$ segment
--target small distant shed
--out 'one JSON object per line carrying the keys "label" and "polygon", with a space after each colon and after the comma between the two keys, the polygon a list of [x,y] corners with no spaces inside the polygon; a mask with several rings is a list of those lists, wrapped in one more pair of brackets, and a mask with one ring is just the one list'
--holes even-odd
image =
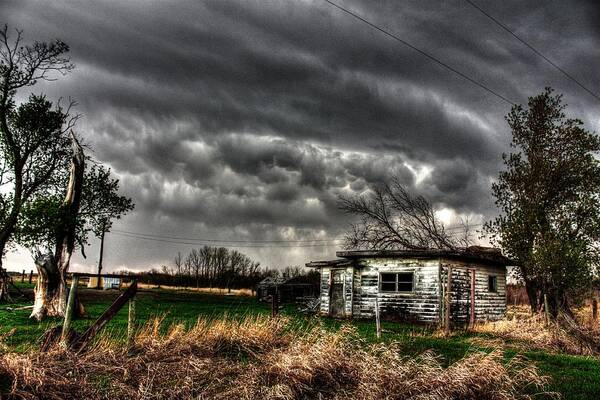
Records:
{"label": "small distant shed", "polygon": [[450,319],[453,324],[475,321],[496,320],[503,318],[506,308],[506,266],[512,263],[496,249],[477,247],[472,247],[458,251],[425,250],[421,251],[408,250],[368,251],[340,251],[335,254],[340,258],[335,260],[311,262],[305,265],[320,271],[320,314],[336,317],[369,318],[374,316],[376,304],[382,316],[393,319],[429,323],[441,323],[445,319],[448,282],[450,275]]}
{"label": "small distant shed", "polygon": [[319,295],[319,287],[318,283],[311,282],[307,277],[303,276],[291,277],[293,278],[277,277],[268,277],[264,279],[257,285],[256,290],[257,299],[263,301],[267,301],[270,296],[277,295],[279,298],[279,303],[292,303],[301,302],[310,297],[315,298]]}
{"label": "small distant shed", "polygon": [[[121,278],[117,277],[100,277],[100,284],[99,286],[106,290],[109,289],[119,289],[121,285]],[[94,288],[98,287],[98,276],[91,276],[88,281],[88,288]]]}

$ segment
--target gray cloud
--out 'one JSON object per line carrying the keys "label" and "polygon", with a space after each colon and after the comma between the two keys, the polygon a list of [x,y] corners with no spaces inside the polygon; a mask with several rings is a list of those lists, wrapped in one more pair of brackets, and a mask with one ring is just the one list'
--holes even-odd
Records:
{"label": "gray cloud", "polygon": [[[84,117],[79,128],[93,147],[95,157],[112,167],[122,181],[123,191],[135,200],[136,210],[117,224],[120,229],[158,234],[240,240],[322,238],[339,236],[349,221],[335,208],[338,193],[363,193],[375,184],[398,176],[408,187],[431,198],[438,207],[447,207],[459,213],[486,218],[495,214],[489,188],[501,165],[501,153],[508,150],[509,132],[503,118],[510,106],[486,92],[320,1],[212,1],[76,2],[56,1],[44,3],[17,0],[1,2],[0,13],[9,25],[25,29],[26,38],[45,40],[57,37],[69,43],[77,70],[56,82],[42,83],[33,90],[47,92],[51,98],[74,96]],[[389,1],[377,3],[345,0],[341,2],[518,103],[549,85],[564,93],[573,113],[594,130],[600,126],[595,100],[463,1]],[[488,10],[591,88],[600,88],[600,77],[595,73],[600,61],[599,6],[593,1],[527,3],[517,1],[480,3]],[[108,262],[114,267],[149,267],[169,260],[176,251],[190,246],[113,237]],[[246,249],[267,265],[296,263],[333,254],[335,244],[325,248],[272,249]],[[93,259],[78,262],[91,267]]]}

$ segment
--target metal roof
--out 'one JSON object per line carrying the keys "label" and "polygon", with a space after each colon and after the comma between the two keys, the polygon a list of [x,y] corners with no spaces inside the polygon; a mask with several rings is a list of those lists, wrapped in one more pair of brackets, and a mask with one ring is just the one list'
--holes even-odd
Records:
{"label": "metal roof", "polygon": [[424,249],[426,250],[347,250],[335,252],[337,256],[342,258],[329,261],[318,261],[307,263],[306,267],[318,267],[350,265],[354,260],[362,258],[414,258],[431,259],[444,258],[462,261],[478,262],[488,264],[499,266],[509,266],[516,265],[516,263],[503,255],[499,249],[487,247],[473,246],[464,249],[452,250]]}

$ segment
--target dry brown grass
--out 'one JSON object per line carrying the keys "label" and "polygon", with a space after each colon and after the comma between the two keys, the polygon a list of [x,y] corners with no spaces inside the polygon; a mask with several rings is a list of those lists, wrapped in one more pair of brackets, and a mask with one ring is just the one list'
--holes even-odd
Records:
{"label": "dry brown grass", "polygon": [[530,399],[524,392],[541,391],[547,379],[539,375],[535,367],[518,358],[504,364],[500,351],[472,354],[444,369],[435,354],[427,352],[416,358],[403,357],[395,345],[369,345],[359,338],[353,328],[345,327],[334,333],[317,327],[301,332],[291,331],[285,319],[272,320],[265,317],[254,317],[239,321],[228,318],[213,321],[199,320],[195,327],[186,332],[182,326],[172,326],[166,335],[159,334],[161,321],[153,321],[140,331],[132,348],[126,349],[101,340],[93,350],[79,356],[58,348],[49,353],[5,354],[0,357],[0,381],[10,382],[10,398],[107,399],[361,399]]}
{"label": "dry brown grass", "polygon": [[509,307],[506,319],[499,321],[476,325],[474,331],[490,335],[491,339],[473,338],[474,344],[499,344],[498,340],[510,341],[511,345],[529,349],[533,348],[558,353],[564,353],[580,355],[600,355],[600,322],[591,320],[591,310],[584,308],[577,310],[574,318],[563,316],[559,317],[558,321],[547,323],[543,315],[532,315],[526,306]]}
{"label": "dry brown grass", "polygon": [[[160,289],[183,291],[189,291],[205,293],[222,295],[245,296],[250,297],[254,295],[253,291],[250,289],[231,289],[231,290],[220,288],[201,287],[201,288],[188,287],[172,286],[160,285]],[[152,284],[148,284],[138,283],[139,288],[149,289],[153,289],[159,286]],[[124,286],[128,286],[125,283]]]}

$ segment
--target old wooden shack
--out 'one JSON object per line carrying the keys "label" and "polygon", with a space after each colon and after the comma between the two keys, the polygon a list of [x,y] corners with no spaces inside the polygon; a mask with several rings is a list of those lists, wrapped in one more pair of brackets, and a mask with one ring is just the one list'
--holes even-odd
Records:
{"label": "old wooden shack", "polygon": [[443,322],[449,305],[451,323],[456,324],[478,321],[503,319],[506,308],[506,266],[512,263],[495,248],[471,247],[460,251],[425,250],[421,251],[392,250],[388,251],[338,251],[336,260],[311,262],[305,265],[319,270],[321,275],[320,292],[320,314],[336,317],[369,318],[374,316],[376,303],[383,318],[436,324]]}
{"label": "old wooden shack", "polygon": [[318,282],[313,282],[308,276],[299,276],[291,278],[281,277],[267,277],[257,284],[256,289],[256,295],[258,300],[264,301],[268,301],[270,296],[277,295],[279,304],[304,302],[308,298],[317,298],[319,291],[319,286]]}

